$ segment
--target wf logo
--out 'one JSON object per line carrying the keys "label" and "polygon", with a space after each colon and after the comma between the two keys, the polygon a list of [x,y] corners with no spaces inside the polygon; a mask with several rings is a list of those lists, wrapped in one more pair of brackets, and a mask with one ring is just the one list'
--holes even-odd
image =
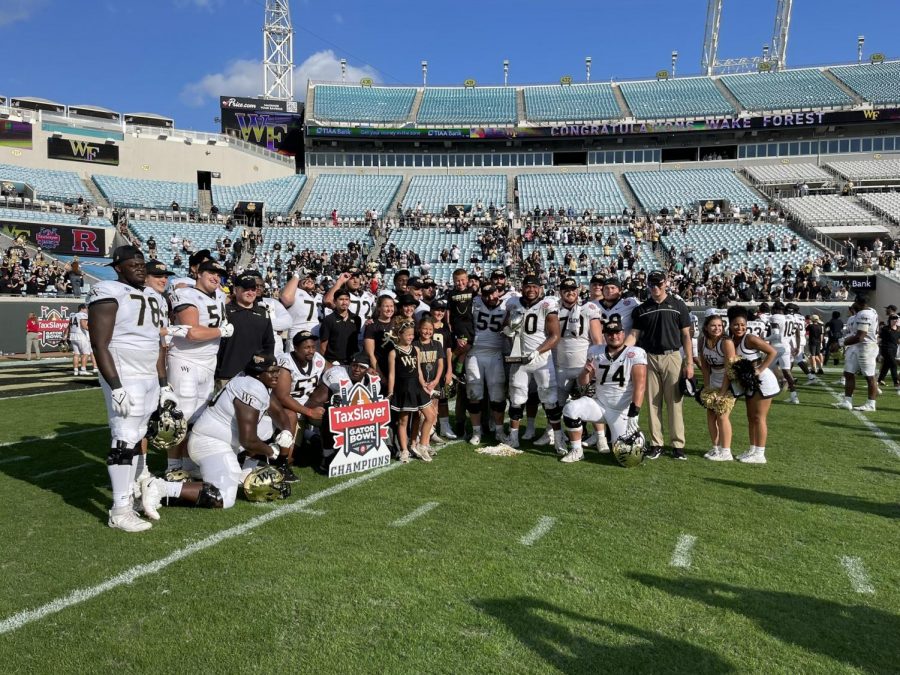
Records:
{"label": "wf logo", "polygon": [[83,158],[88,161],[91,161],[95,159],[99,153],[99,147],[83,141],[70,140],[69,141],[73,156]]}
{"label": "wf logo", "polygon": [[260,115],[254,114],[237,114],[236,118],[240,128],[240,133],[242,140],[260,145],[265,145],[268,149],[276,151],[276,145],[282,141],[283,134],[287,129],[285,125],[269,121],[271,116],[264,114]]}

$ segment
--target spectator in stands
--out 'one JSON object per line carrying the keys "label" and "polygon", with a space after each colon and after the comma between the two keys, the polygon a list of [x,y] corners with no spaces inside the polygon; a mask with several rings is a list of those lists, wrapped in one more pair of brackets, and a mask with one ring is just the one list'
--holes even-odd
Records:
{"label": "spectator in stands", "polygon": [[28,314],[26,321],[26,360],[31,361],[33,351],[36,355],[36,359],[40,361],[41,357],[40,343],[41,341],[41,333],[38,321],[36,316],[33,312]]}
{"label": "spectator in stands", "polygon": [[175,233],[177,232],[172,232],[172,235],[170,239],[170,250],[174,252],[178,249],[180,242],[181,244],[181,238]]}
{"label": "spectator in stands", "polygon": [[75,256],[71,264],[68,266],[67,279],[71,287],[72,294],[79,297],[82,295],[83,279],[83,275],[81,271],[80,262],[77,256]]}
{"label": "spectator in stands", "polygon": [[173,212],[178,212],[180,211],[180,207],[177,201],[173,200],[170,207]]}

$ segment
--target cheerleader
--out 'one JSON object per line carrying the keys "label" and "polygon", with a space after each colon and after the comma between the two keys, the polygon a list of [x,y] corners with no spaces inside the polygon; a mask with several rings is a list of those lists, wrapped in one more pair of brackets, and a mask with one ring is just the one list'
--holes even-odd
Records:
{"label": "cheerleader", "polygon": [[395,302],[391,296],[385,294],[378,297],[375,307],[375,319],[367,324],[364,331],[363,350],[368,355],[371,367],[378,372],[385,387],[387,381],[388,359],[389,352],[393,349],[392,334],[393,321],[396,309]]}
{"label": "cheerleader", "polygon": [[733,459],[731,451],[732,427],[730,420],[730,414],[734,399],[730,395],[726,366],[735,356],[734,343],[725,336],[724,323],[721,316],[712,314],[706,317],[699,339],[699,363],[703,374],[704,390],[701,397],[707,410],[707,426],[714,447],[703,456],[711,461],[729,461]]}
{"label": "cheerleader", "polygon": [[388,354],[388,380],[387,395],[391,402],[391,409],[396,415],[395,427],[398,447],[400,452],[399,461],[408,464],[410,451],[424,461],[431,462],[431,457],[428,451],[409,444],[409,435],[408,428],[411,413],[417,413],[431,404],[430,395],[425,392],[425,383],[419,362],[418,351],[412,343],[415,335],[415,325],[413,321],[401,319],[394,329],[395,339],[394,349]]}
{"label": "cheerleader", "polygon": [[441,385],[445,361],[445,354],[440,344],[433,339],[435,333],[434,322],[430,314],[426,314],[419,323],[418,332],[419,336],[414,345],[418,353],[418,358],[425,392],[429,399],[428,405],[421,409],[421,418],[417,416],[413,420],[413,436],[413,448],[432,454],[430,441],[437,415],[437,399],[440,395]]}
{"label": "cheerleader", "polygon": [[761,338],[750,334],[747,330],[748,313],[743,307],[735,306],[730,308],[728,314],[731,337],[735,351],[735,356],[738,361],[746,360],[753,364],[756,382],[752,392],[747,391],[744,383],[730,373],[731,386],[736,398],[744,397],[746,401],[749,432],[750,449],[736,458],[739,462],[765,464],[765,446],[767,438],[767,417],[772,398],[781,392],[776,379],[770,367],[777,357],[777,349]]}
{"label": "cheerleader", "polygon": [[434,341],[440,345],[444,353],[444,373],[442,377],[442,382],[437,386],[440,392],[437,411],[441,440],[458,440],[450,425],[449,414],[448,388],[452,386],[454,381],[453,374],[453,350],[454,342],[452,334],[446,322],[447,308],[446,302],[441,299],[432,303],[431,312],[434,323]]}

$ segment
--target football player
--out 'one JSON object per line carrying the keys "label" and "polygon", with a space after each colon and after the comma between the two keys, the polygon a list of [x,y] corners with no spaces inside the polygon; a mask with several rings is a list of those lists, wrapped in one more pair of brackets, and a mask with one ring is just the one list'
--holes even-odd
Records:
{"label": "football player", "polygon": [[90,355],[94,374],[99,372],[94,358],[90,343],[88,323],[87,305],[82,303],[78,307],[78,311],[69,316],[68,337],[71,346],[73,357],[73,375],[88,375],[87,360]]}
{"label": "football player", "polygon": [[293,323],[292,317],[282,303],[277,299],[265,296],[265,283],[260,274],[255,272],[244,272],[244,274],[252,274],[256,279],[256,301],[265,311],[272,325],[275,345],[274,352],[276,358],[285,353],[284,346],[284,332],[289,330]]}
{"label": "football player", "polygon": [[567,463],[577,462],[584,458],[581,439],[583,421],[604,422],[609,428],[613,444],[621,436],[632,433],[638,429],[638,419],[646,388],[647,358],[645,351],[639,347],[626,345],[624,334],[624,325],[611,319],[603,327],[604,345],[597,345],[589,348],[587,361],[577,383],[582,387],[588,387],[592,382],[595,388],[593,397],[584,396],[567,403],[563,410],[563,418],[571,449],[560,461]]}
{"label": "football player", "polygon": [[211,254],[208,248],[192,253],[189,258],[189,276],[185,277],[175,277],[170,280],[170,288],[173,290],[192,287],[196,284],[196,280],[199,274],[199,267],[202,263],[213,260]]}
{"label": "football player", "polygon": [[482,437],[481,414],[484,388],[487,388],[491,413],[496,428],[502,430],[506,394],[505,390],[506,382],[503,353],[505,346],[503,327],[506,311],[501,301],[498,289],[491,284],[485,284],[481,289],[481,294],[472,301],[472,309],[474,336],[472,347],[466,358],[465,377],[467,400],[466,406],[471,420],[472,432],[469,442],[473,445],[480,445]]}
{"label": "football player", "polygon": [[316,293],[316,276],[312,273],[303,274],[297,269],[281,291],[280,298],[282,304],[288,311],[292,319],[292,324],[287,338],[291,341],[296,334],[302,331],[308,331],[317,337],[322,303],[322,296]]}
{"label": "football player", "polygon": [[[850,334],[844,339],[845,361],[843,376],[845,382],[844,399],[834,407],[865,412],[874,412],[879,391],[876,376],[876,362],[878,354],[877,335],[879,321],[877,312],[868,306],[867,298],[862,295],[857,295],[851,308],[851,316],[846,323]],[[868,399],[865,404],[853,407],[852,398],[855,388],[857,372],[865,377],[868,385]]]}
{"label": "football player", "polygon": [[93,351],[101,373],[101,384],[108,412],[112,441],[107,458],[107,465],[112,487],[113,505],[109,513],[109,526],[128,532],[149,530],[151,523],[138,517],[132,507],[135,477],[140,470],[136,458],[141,458],[141,443],[147,431],[148,420],[159,405],[166,402],[178,404],[178,400],[168,383],[160,338],[165,306],[161,304],[155,291],[145,288],[146,267],[143,255],[135,246],[121,246],[114,251],[111,265],[117,273],[117,280],[102,281],[93,286],[89,297],[88,322]]}
{"label": "football player", "polygon": [[[180,408],[190,425],[197,420],[213,394],[215,379],[215,372],[220,339],[230,337],[235,329],[227,320],[225,306],[228,298],[220,288],[221,277],[226,271],[219,263],[209,260],[200,264],[195,286],[180,288],[171,293],[175,324],[189,326],[186,336],[174,336],[168,352],[168,370],[173,387],[181,403]],[[197,470],[187,455],[187,439],[169,451],[167,471],[185,470],[190,473]]]}
{"label": "football player", "polygon": [[543,295],[541,280],[535,274],[524,277],[521,296],[512,298],[507,303],[507,335],[513,336],[517,331],[522,350],[522,360],[518,363],[513,363],[510,370],[509,393],[510,407],[509,411],[510,427],[509,437],[504,439],[511,447],[519,447],[519,427],[528,398],[529,384],[533,381],[553,432],[557,453],[566,454],[565,438],[560,427],[562,408],[558,401],[555,369],[550,357],[560,340],[560,330],[558,298]]}
{"label": "football player", "polygon": [[806,345],[807,341],[806,330],[806,321],[797,304],[793,303],[787,303],[786,308],[787,312],[786,316],[786,320],[790,325],[789,333],[791,342],[792,366],[796,364],[807,377],[807,383],[810,384],[816,382],[815,374],[811,371],[806,361]]}
{"label": "football player", "polygon": [[785,315],[786,307],[782,302],[776,301],[772,306],[772,313],[769,319],[769,332],[768,341],[776,350],[777,355],[772,367],[776,375],[780,372],[783,378],[787,383],[790,393],[789,404],[800,404],[795,381],[790,371],[792,360],[791,332],[794,328]]}
{"label": "football player", "polygon": [[493,270],[490,276],[490,282],[496,286],[500,294],[501,302],[506,303],[512,298],[520,295],[515,289],[508,287],[506,271],[499,267],[498,269]]}
{"label": "football player", "polygon": [[557,399],[562,405],[566,402],[587,359],[588,348],[592,345],[600,344],[602,340],[600,313],[596,305],[591,303],[579,304],[578,297],[579,284],[574,278],[567,278],[559,285],[560,297],[559,312],[560,340],[554,352],[554,362],[556,369]]}

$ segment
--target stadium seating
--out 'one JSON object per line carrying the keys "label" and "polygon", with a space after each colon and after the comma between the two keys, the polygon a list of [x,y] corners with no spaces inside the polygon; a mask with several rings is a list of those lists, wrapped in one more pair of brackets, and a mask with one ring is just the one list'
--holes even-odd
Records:
{"label": "stadium seating", "polygon": [[[406,229],[399,229],[392,232],[390,238],[390,243],[394,243],[399,250],[406,251],[413,250],[418,254],[422,262],[430,264],[430,275],[439,285],[448,282],[452,279],[453,270],[461,266],[468,268],[468,260],[473,251],[481,253],[476,241],[482,232],[476,228],[472,228],[467,232],[458,234],[454,233],[446,233],[442,228],[429,228],[420,230]],[[440,252],[445,249],[449,251],[454,244],[458,246],[461,254],[459,263],[439,263]],[[418,275],[418,268],[412,271]]]}
{"label": "stadium seating", "polygon": [[[175,227],[170,223],[151,221],[130,221],[129,226],[133,234],[144,244],[152,235],[157,243],[158,259],[170,266],[173,264],[174,253],[170,248],[170,240],[174,231],[181,239],[188,239],[192,242],[194,251],[205,249],[215,251],[215,242],[217,238],[223,239],[227,236],[233,241],[241,236],[242,226],[235,227],[231,230],[212,224],[188,224],[180,223]],[[188,270],[187,255],[182,253],[184,264],[181,269],[186,275]]]}
{"label": "stadium seating", "polygon": [[837,195],[819,195],[806,197],[781,199],[779,203],[785,212],[795,219],[809,226],[827,226],[831,225],[854,226],[880,225],[878,218],[851,198]]}
{"label": "stadium seating", "polygon": [[808,163],[794,163],[789,164],[753,165],[746,167],[746,172],[752,180],[759,184],[770,185],[786,185],[801,182],[816,184],[831,183],[835,178],[816,164]]}
{"label": "stadium seating", "polygon": [[524,87],[525,117],[529,122],[552,121],[591,121],[614,120],[621,118],[622,114],[613,94],[612,87],[607,84],[577,84],[569,86],[542,86]]}
{"label": "stadium seating", "polygon": [[719,91],[711,79],[701,77],[654,81],[626,82],[619,84],[619,88],[635,117],[639,119],[658,119],[715,115],[730,115],[735,113],[732,106]]}
{"label": "stadium seating", "polygon": [[866,193],[858,195],[858,199],[867,205],[877,213],[883,215],[896,223],[900,223],[900,193],[896,192],[887,192],[885,193]]}
{"label": "stadium seating", "polygon": [[374,87],[323,85],[315,85],[314,115],[315,119],[348,122],[366,122],[371,123],[404,122],[410,114],[416,92],[416,88],[406,87]]}
{"label": "stadium seating", "polygon": [[[33,221],[50,224],[73,225],[77,225],[81,224],[78,216],[73,214],[34,210],[30,209],[22,209],[0,208],[0,219],[7,221]],[[93,227],[111,227],[111,222],[105,218],[91,217],[88,224]]]}
{"label": "stadium seating", "polygon": [[478,124],[487,123],[512,125],[517,122],[516,103],[516,90],[511,87],[478,87],[456,88],[426,88],[416,120],[422,124]]}
{"label": "stadium seating", "polygon": [[750,208],[754,203],[763,204],[766,200],[739,180],[730,169],[693,169],[691,170],[672,170],[641,172],[626,172],[624,176],[642,205],[650,211],[658,211],[665,207],[671,210],[676,206],[688,207],[700,201],[711,199],[727,199],[731,205],[744,209]]}
{"label": "stadium seating", "polygon": [[212,191],[213,203],[223,212],[230,212],[237,201],[261,201],[265,202],[266,213],[273,214],[286,215],[296,200],[306,181],[306,175],[296,175],[236,186],[228,186],[212,185]]}
{"label": "stadium seating", "polygon": [[184,182],[148,180],[142,180],[97,174],[92,177],[94,182],[112,206],[140,209],[169,209],[173,201],[178,203],[183,210],[196,209],[198,196],[196,184]]}
{"label": "stadium seating", "polygon": [[0,180],[4,179],[28,184],[35,189],[35,195],[38,199],[49,200],[67,201],[76,200],[80,197],[89,202],[94,202],[93,196],[75,172],[30,168],[4,164],[0,164]]}
{"label": "stadium seating", "polygon": [[428,176],[417,175],[412,178],[403,202],[405,207],[413,208],[420,203],[422,212],[436,214],[443,213],[448,205],[475,205],[480,200],[486,210],[492,202],[498,208],[503,208],[506,201],[507,180],[504,175],[474,175],[450,176],[446,175]]}
{"label": "stadium seating", "polygon": [[402,182],[402,177],[397,175],[379,176],[371,175],[323,174],[316,177],[302,210],[304,217],[328,217],[335,208],[341,217],[363,217],[367,209],[377,209],[382,216],[387,212]]}
{"label": "stadium seating", "polygon": [[879,160],[833,161],[825,164],[830,168],[845,178],[855,181],[866,181],[877,180],[896,181],[900,180],[900,159],[883,159]]}
{"label": "stadium seating", "polygon": [[865,99],[877,105],[900,103],[900,61],[895,61],[879,64],[870,64],[854,65],[829,68],[830,72],[836,76]]}
{"label": "stadium seating", "polygon": [[796,110],[848,106],[853,105],[853,99],[817,69],[803,69],[763,73],[722,76],[720,79],[736,97],[744,109],[754,111]]}
{"label": "stadium seating", "polygon": [[517,177],[520,210],[533,211],[536,207],[545,208],[572,207],[579,215],[586,210],[594,211],[596,215],[605,216],[619,215],[626,207],[627,202],[616,181],[614,174],[606,172],[589,173],[524,174]]}
{"label": "stadium seating", "polygon": [[[627,241],[635,246],[635,237],[629,233],[628,228],[618,225],[607,224],[590,226],[586,228],[593,234],[595,240],[598,233],[602,235],[600,242],[595,241],[588,244],[571,243],[567,244],[562,243],[554,244],[555,252],[554,260],[549,260],[547,253],[547,245],[540,242],[525,242],[523,246],[523,256],[529,256],[536,248],[542,252],[546,265],[555,263],[558,267],[562,265],[566,254],[571,253],[577,257],[584,251],[588,256],[588,266],[596,259],[604,268],[615,262],[622,246]],[[660,262],[654,254],[650,243],[645,238],[635,247],[635,252],[638,256],[635,269],[648,271],[659,267]],[[603,244],[613,233],[617,236],[619,243],[613,250],[610,256],[604,256]],[[582,283],[586,283],[590,276],[589,268],[579,267]],[[580,226],[572,225],[572,230]]]}
{"label": "stadium seating", "polygon": [[371,243],[372,239],[367,228],[363,227],[305,227],[301,229],[290,227],[266,227],[263,232],[264,240],[261,248],[256,249],[261,253],[268,252],[272,255],[274,245],[279,242],[282,247],[282,258],[286,259],[288,255],[286,251],[287,244],[293,241],[299,249],[309,248],[319,252],[325,250],[330,253],[335,251],[346,250],[348,243],[356,241],[362,242],[367,241]]}

